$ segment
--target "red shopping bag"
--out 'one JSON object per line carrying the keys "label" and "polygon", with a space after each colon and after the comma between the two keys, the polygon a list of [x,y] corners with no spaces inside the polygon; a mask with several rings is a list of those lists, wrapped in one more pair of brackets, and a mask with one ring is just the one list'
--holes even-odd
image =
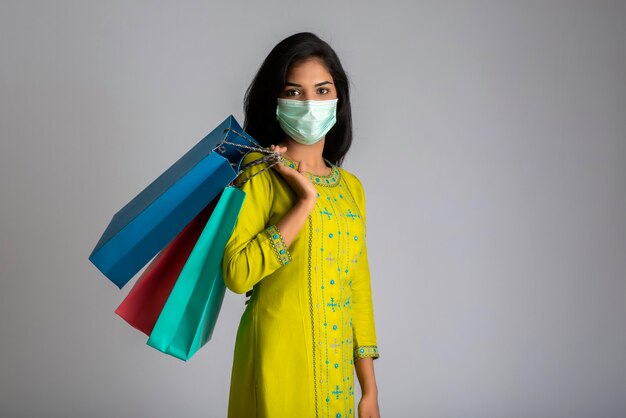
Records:
{"label": "red shopping bag", "polygon": [[165,304],[189,256],[217,203],[222,193],[221,191],[175,238],[172,242],[159,253],[142,274],[115,312],[129,324],[149,337]]}

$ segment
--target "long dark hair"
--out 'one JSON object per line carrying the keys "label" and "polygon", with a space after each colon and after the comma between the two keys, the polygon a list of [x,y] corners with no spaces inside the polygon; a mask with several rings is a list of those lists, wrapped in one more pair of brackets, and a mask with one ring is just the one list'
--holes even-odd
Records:
{"label": "long dark hair", "polygon": [[287,73],[291,65],[302,59],[313,57],[320,58],[332,76],[338,97],[336,122],[326,135],[324,144],[323,157],[327,159],[334,164],[340,166],[352,143],[352,126],[351,107],[349,95],[349,81],[337,55],[330,45],[311,32],[300,32],[292,35],[284,39],[273,48],[260,67],[252,82],[246,91],[244,101],[244,111],[245,115],[244,130],[265,147],[275,144],[285,135],[276,119],[277,98],[285,85]]}

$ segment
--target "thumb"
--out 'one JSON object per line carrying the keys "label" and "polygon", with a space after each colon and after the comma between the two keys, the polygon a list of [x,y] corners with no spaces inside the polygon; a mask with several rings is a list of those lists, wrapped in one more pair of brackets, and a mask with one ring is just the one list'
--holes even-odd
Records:
{"label": "thumb", "polygon": [[300,173],[304,173],[306,166],[305,168],[305,163],[304,161],[300,161],[298,166],[298,170]]}

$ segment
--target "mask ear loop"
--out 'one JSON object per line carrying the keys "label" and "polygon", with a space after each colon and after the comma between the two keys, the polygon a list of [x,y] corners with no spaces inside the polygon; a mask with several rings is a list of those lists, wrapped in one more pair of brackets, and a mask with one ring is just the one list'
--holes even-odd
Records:
{"label": "mask ear loop", "polygon": [[252,178],[282,161],[282,157],[280,153],[263,147],[258,146],[255,142],[241,133],[231,128],[225,128],[223,132],[231,131],[243,138],[247,141],[252,144],[252,146],[231,142],[225,139],[220,142],[220,144],[229,144],[241,148],[260,152],[266,154],[262,157],[240,167],[236,177],[231,184],[232,185],[236,179],[240,177],[243,172],[249,168],[259,164],[268,163],[267,167],[264,168],[246,179],[238,185],[239,188],[246,182]]}

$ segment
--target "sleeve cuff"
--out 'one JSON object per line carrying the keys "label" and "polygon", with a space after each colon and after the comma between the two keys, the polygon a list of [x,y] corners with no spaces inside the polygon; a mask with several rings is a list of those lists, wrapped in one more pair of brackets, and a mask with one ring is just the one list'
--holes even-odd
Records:
{"label": "sleeve cuff", "polygon": [[361,358],[371,357],[376,360],[379,356],[378,347],[375,345],[371,345],[369,346],[358,346],[354,348],[354,356],[355,362]]}
{"label": "sleeve cuff", "polygon": [[265,229],[265,232],[269,238],[273,251],[276,257],[281,265],[285,265],[292,261],[292,258],[285,244],[282,236],[279,230],[275,225],[271,225]]}

